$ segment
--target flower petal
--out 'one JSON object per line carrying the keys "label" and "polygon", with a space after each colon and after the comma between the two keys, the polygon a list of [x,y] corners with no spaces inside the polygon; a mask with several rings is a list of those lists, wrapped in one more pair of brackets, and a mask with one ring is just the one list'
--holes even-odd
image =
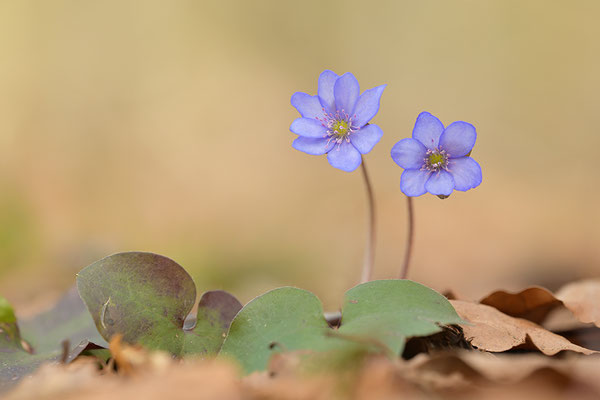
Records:
{"label": "flower petal", "polygon": [[329,151],[327,157],[330,164],[334,167],[342,170],[348,172],[355,170],[361,163],[362,157],[358,150],[350,143],[344,141],[339,145],[335,145],[333,149]]}
{"label": "flower petal", "polygon": [[451,194],[455,186],[454,180],[451,174],[443,169],[438,172],[433,172],[425,184],[425,189],[430,193],[436,195],[443,195],[447,196]]}
{"label": "flower petal", "polygon": [[315,119],[318,117],[323,117],[324,114],[323,109],[318,96],[312,96],[305,93],[300,92],[296,92],[291,98],[291,103],[298,111],[304,118],[311,118]]}
{"label": "flower petal", "polygon": [[332,71],[328,70],[324,70],[320,75],[318,81],[318,96],[322,105],[328,113],[335,113],[335,104],[334,87],[335,83],[339,76]]}
{"label": "flower petal", "polygon": [[383,85],[367,90],[357,99],[353,115],[356,115],[356,119],[353,119],[353,125],[360,127],[364,126],[367,123],[377,114],[380,106],[380,99],[384,89],[388,85]]}
{"label": "flower petal", "polygon": [[327,129],[321,122],[314,119],[308,118],[298,118],[293,121],[290,127],[290,131],[296,134],[307,137],[320,138],[324,138],[327,134]]}
{"label": "flower petal", "polygon": [[391,150],[391,158],[401,167],[407,169],[419,169],[423,166],[426,156],[427,148],[418,140],[410,138],[406,138],[396,143]]}
{"label": "flower petal", "polygon": [[354,75],[348,72],[337,79],[334,86],[335,105],[337,111],[343,111],[350,115],[354,113],[354,108],[360,93],[360,89],[359,84]]}
{"label": "flower petal", "polygon": [[371,124],[365,126],[361,129],[353,133],[349,137],[351,142],[358,151],[362,154],[366,154],[370,152],[373,148],[379,141],[383,135],[383,131],[377,125]]}
{"label": "flower petal", "polygon": [[417,169],[405,169],[401,176],[401,180],[400,185],[401,191],[407,196],[411,197],[415,197],[420,196],[426,193],[425,185],[429,177],[430,171],[423,170]]}
{"label": "flower petal", "polygon": [[476,139],[476,131],[474,126],[466,122],[460,121],[456,121],[449,125],[442,134],[439,140],[439,144],[451,157],[456,158],[464,156],[468,154],[474,146]]}
{"label": "flower petal", "polygon": [[294,149],[313,155],[322,155],[330,151],[334,144],[326,138],[312,138],[300,136],[293,141],[292,146]]}
{"label": "flower petal", "polygon": [[439,139],[445,128],[438,118],[427,112],[422,112],[417,119],[412,133],[412,137],[418,140],[428,148],[432,150],[438,148]]}
{"label": "flower petal", "polygon": [[448,168],[454,179],[455,183],[455,189],[461,191],[465,191],[478,186],[482,181],[482,173],[481,168],[477,162],[470,157],[455,158],[450,159]]}

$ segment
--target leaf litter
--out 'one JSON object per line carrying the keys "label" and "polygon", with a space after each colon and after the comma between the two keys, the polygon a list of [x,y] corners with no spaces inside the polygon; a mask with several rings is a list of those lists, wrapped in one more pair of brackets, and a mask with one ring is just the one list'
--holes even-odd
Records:
{"label": "leaf litter", "polygon": [[481,299],[480,303],[489,305],[513,317],[524,318],[537,323],[542,323],[550,313],[558,308],[566,307],[581,323],[592,324],[600,328],[600,280],[592,279],[572,282],[559,289],[555,294],[542,287],[531,287],[515,293],[503,291],[497,291],[490,294]]}
{"label": "leaf litter", "polygon": [[[543,323],[558,309],[570,310],[581,319],[593,322],[600,303],[594,301],[597,284],[580,283],[554,295],[542,288],[531,288],[515,294],[505,293],[481,300],[495,306],[457,300],[451,302],[464,322],[451,332],[455,336],[443,350],[432,345],[435,335],[446,335],[447,329],[422,339],[426,350],[419,350],[411,360],[392,359],[366,351],[364,343],[357,342],[326,355],[304,350],[291,351],[275,345],[276,350],[269,353],[268,370],[245,376],[236,364],[220,359],[188,357],[182,360],[174,359],[167,353],[130,345],[115,335],[111,341],[112,365],[106,365],[91,357],[81,356],[69,365],[53,364],[44,366],[10,393],[8,399],[143,398],[160,398],[279,399],[387,399],[401,396],[410,399],[436,398],[461,399],[498,398],[561,399],[568,395],[580,399],[596,399],[600,397],[600,357],[594,352],[572,343],[532,321]],[[473,346],[487,351],[452,350],[452,343],[464,343],[465,339]],[[536,350],[540,353],[513,353],[513,351]],[[589,287],[583,294],[576,288]]]}
{"label": "leaf litter", "polygon": [[354,369],[335,369],[324,367],[317,372],[304,369],[305,354],[289,353],[285,362],[271,364],[278,371],[257,372],[244,377],[234,363],[212,359],[173,359],[167,353],[147,350],[120,342],[117,346],[114,338],[111,346],[118,370],[100,370],[90,357],[81,358],[69,365],[46,365],[7,396],[6,400],[53,399],[127,399],[131,398],[154,399],[233,399],[237,400],[280,399],[311,400],[330,399],[381,400],[394,398],[421,399],[434,397],[441,399],[520,398],[526,393],[528,399],[562,399],[568,392],[578,399],[597,399],[600,394],[600,360],[599,356],[556,358],[533,354],[493,354],[476,351],[439,352],[433,355],[421,354],[409,361],[393,360],[383,356],[366,355],[356,361]]}
{"label": "leaf litter", "polygon": [[562,351],[572,351],[589,355],[597,352],[575,345],[560,335],[555,334],[528,320],[509,316],[490,306],[458,300],[452,300],[451,304],[455,307],[459,315],[471,324],[461,324],[465,336],[472,345],[479,349],[492,352],[502,352],[517,348],[528,349],[537,349],[546,355],[552,356]]}

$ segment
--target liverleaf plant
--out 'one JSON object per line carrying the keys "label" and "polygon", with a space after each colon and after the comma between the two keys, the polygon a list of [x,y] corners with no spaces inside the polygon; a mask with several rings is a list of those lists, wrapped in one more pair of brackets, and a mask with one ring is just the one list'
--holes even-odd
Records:
{"label": "liverleaf plant", "polygon": [[194,305],[196,298],[196,289],[193,280],[183,268],[171,259],[153,253],[127,252],[113,255],[98,261],[83,269],[77,276],[77,288],[95,323],[100,334],[108,341],[116,334],[122,334],[124,342],[140,344],[150,349],[163,350],[178,356],[189,354],[199,354],[208,355],[217,353],[232,319],[241,308],[241,304],[231,295],[222,291],[207,292],[201,297],[195,322],[186,323],[186,318]]}
{"label": "liverleaf plant", "polygon": [[305,290],[289,287],[275,289],[253,300],[244,307],[233,320],[220,354],[237,360],[247,373],[264,370],[273,351],[278,350],[290,351],[299,350],[318,352],[334,351],[341,348],[349,338],[366,342],[378,341],[394,355],[401,354],[407,339],[418,336],[426,336],[442,331],[442,326],[464,322],[444,296],[418,283],[407,280],[379,280],[358,285],[346,292],[340,328],[331,329],[324,317],[321,303],[315,295]]}
{"label": "liverleaf plant", "polygon": [[[301,115],[289,127],[298,136],[291,145],[296,149],[312,155],[326,155],[330,165],[349,173],[361,166],[368,200],[368,230],[361,284],[347,291],[338,324],[333,324],[325,318],[320,300],[312,292],[292,287],[278,288],[259,296],[243,307],[233,295],[219,290],[206,292],[200,297],[195,318],[189,316],[196,302],[196,287],[190,275],[175,261],[154,253],[132,252],[113,254],[86,267],[76,276],[78,294],[73,291],[54,309],[18,326],[13,310],[7,301],[0,297],[0,349],[3,370],[0,374],[0,387],[30,372],[44,361],[60,360],[69,361],[87,349],[102,348],[118,334],[127,343],[141,345],[149,349],[166,351],[177,357],[196,355],[229,357],[238,361],[246,373],[265,369],[274,351],[298,351],[327,356],[360,345],[365,352],[382,352],[391,357],[399,357],[409,338],[428,336],[442,331],[444,326],[464,323],[448,300],[437,292],[418,283],[404,279],[371,281],[375,242],[375,201],[364,158],[381,139],[383,132],[378,126],[369,123],[379,111],[381,97],[386,84],[361,92],[358,82],[350,72],[340,75],[326,69],[318,79],[318,95],[296,92],[290,101]],[[401,190],[408,197],[409,215],[409,239],[401,277],[406,279],[412,246],[413,228],[412,198],[428,192],[445,199],[455,190],[466,191],[481,184],[481,167],[469,156],[477,138],[474,126],[460,120],[446,127],[433,115],[423,112],[417,119],[412,136],[397,143],[391,153],[393,160],[404,169],[401,179]]]}

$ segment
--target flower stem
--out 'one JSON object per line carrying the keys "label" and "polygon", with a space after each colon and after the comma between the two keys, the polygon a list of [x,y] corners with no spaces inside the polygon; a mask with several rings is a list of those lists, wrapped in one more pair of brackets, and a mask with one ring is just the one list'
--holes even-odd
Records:
{"label": "flower stem", "polygon": [[373,192],[371,183],[367,172],[364,157],[361,164],[368,201],[368,225],[367,238],[365,250],[364,261],[361,279],[361,284],[371,280],[373,266],[374,262],[375,252],[376,232],[375,207]]}
{"label": "flower stem", "polygon": [[408,275],[409,266],[412,252],[414,233],[414,213],[413,208],[412,197],[407,196],[408,220],[408,235],[406,245],[405,255],[404,262],[400,276],[400,279],[406,279]]}

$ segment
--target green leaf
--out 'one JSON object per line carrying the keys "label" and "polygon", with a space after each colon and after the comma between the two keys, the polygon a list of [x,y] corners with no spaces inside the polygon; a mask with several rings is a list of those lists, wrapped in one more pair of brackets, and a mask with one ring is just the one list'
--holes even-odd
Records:
{"label": "green leaf", "polygon": [[107,348],[107,344],[98,333],[76,289],[72,288],[58,301],[52,309],[41,313],[29,320],[22,321],[20,325],[22,336],[36,354],[55,351],[61,347],[61,343],[66,340],[75,347],[83,341],[88,341]]}
{"label": "green leaf", "polygon": [[194,304],[196,296],[196,290],[193,280],[185,270],[171,259],[156,254],[139,252],[127,252],[113,255],[98,261],[83,269],[77,276],[77,288],[93,319],[100,334],[108,341],[116,334],[122,334],[124,342],[140,344],[148,348],[167,351],[178,356],[183,354],[216,353],[219,349],[226,331],[232,318],[241,307],[238,301],[229,294],[207,295],[212,301],[200,305],[195,329],[184,330],[184,323]]}
{"label": "green leaf", "polygon": [[4,298],[0,296],[0,349],[7,349],[12,348],[17,349],[21,349],[21,342],[19,330],[14,312],[9,302]]}
{"label": "green leaf", "polygon": [[[16,383],[23,377],[33,372],[44,362],[55,361],[63,359],[67,362],[72,360],[85,350],[100,348],[107,345],[99,335],[94,324],[74,287],[51,309],[36,316],[29,320],[25,320],[20,323],[20,335],[13,341],[9,343],[0,339],[0,392],[6,390]],[[16,319],[8,303],[0,300],[0,314],[3,321],[13,321],[13,332],[19,332]],[[28,353],[21,345],[22,340],[27,343]]]}
{"label": "green leaf", "polygon": [[347,291],[342,314],[341,327],[337,330],[330,329],[323,315],[322,306],[316,295],[304,290],[288,287],[273,290],[255,299],[244,307],[234,318],[220,354],[237,359],[247,373],[265,369],[274,347],[282,351],[305,350],[316,352],[330,351],[332,356],[350,354],[357,351],[374,351],[397,355],[401,353],[407,338],[418,336],[426,336],[441,331],[441,325],[463,323],[451,305],[442,295],[420,284],[406,280],[380,280],[359,285]]}
{"label": "green leaf", "polygon": [[3,297],[0,296],[0,323],[16,323],[16,317],[12,308],[12,307],[8,301],[8,300]]}
{"label": "green leaf", "polygon": [[421,336],[426,336],[442,331],[441,325],[446,325],[464,323],[447,299],[437,292],[421,284],[408,280],[379,280],[358,285],[346,292],[339,332],[346,335],[356,335],[376,339],[386,346],[395,354],[401,354],[407,338]]}
{"label": "green leaf", "polygon": [[331,340],[323,334],[330,330],[324,317],[321,303],[315,295],[305,290],[291,287],[283,287],[268,292],[256,298],[249,303],[237,314],[232,323],[220,353],[222,356],[234,358],[240,362],[246,373],[265,369],[273,349],[289,351],[306,349],[317,350],[324,350],[328,348]]}
{"label": "green leaf", "polygon": [[203,294],[199,302],[196,320],[192,322],[196,325],[185,330],[186,334],[186,338],[183,355],[204,354],[216,354],[220,349],[232,320],[242,307],[239,301],[233,296],[227,292],[219,290],[207,292]]}

